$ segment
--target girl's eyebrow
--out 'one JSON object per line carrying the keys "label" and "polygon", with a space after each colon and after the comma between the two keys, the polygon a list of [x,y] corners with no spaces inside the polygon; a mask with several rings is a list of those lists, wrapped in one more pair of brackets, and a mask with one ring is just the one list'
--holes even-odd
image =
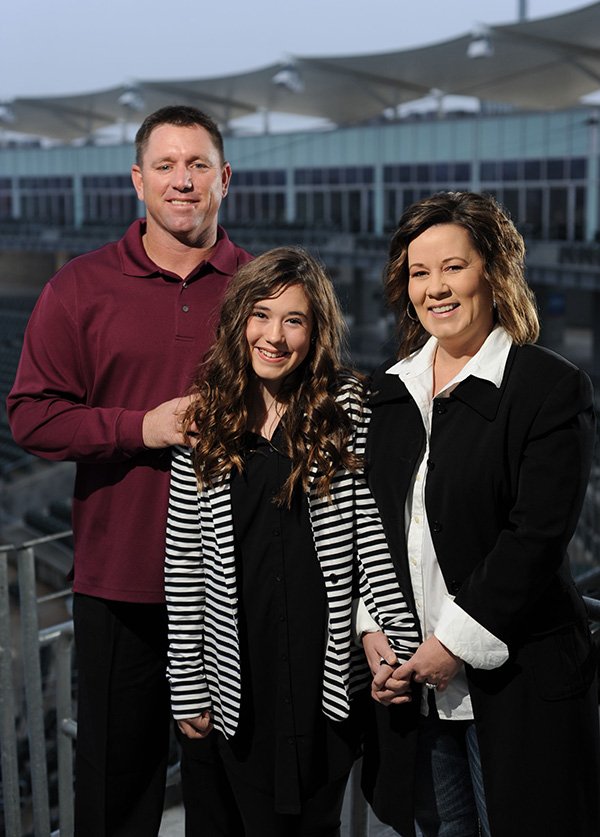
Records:
{"label": "girl's eyebrow", "polygon": [[[300,316],[304,318],[308,317],[307,313],[303,311],[298,311],[293,310],[286,312],[285,316]],[[253,310],[270,311],[272,310],[268,305],[256,304],[253,306]]]}

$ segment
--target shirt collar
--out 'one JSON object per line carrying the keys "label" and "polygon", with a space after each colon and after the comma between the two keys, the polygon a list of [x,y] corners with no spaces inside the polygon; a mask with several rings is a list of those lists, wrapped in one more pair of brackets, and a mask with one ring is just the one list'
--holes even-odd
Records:
{"label": "shirt collar", "polygon": [[[142,239],[146,229],[145,219],[138,219],[130,225],[123,237],[118,243],[123,273],[130,276],[150,276],[159,274],[176,278],[180,280],[178,276],[162,269],[151,260],[147,254],[143,245]],[[213,270],[226,275],[233,275],[238,267],[236,250],[223,227],[217,226],[217,240],[207,260],[199,264],[185,280],[191,279],[201,270],[205,271],[206,265],[210,265]]]}
{"label": "shirt collar", "polygon": [[[508,356],[513,340],[501,326],[496,326],[488,336],[479,350],[467,363],[448,386],[454,385],[470,376],[476,377],[493,383],[498,389],[501,385]],[[386,374],[397,375],[402,381],[413,379],[429,371],[432,367],[438,342],[432,335],[423,347],[386,370]]]}

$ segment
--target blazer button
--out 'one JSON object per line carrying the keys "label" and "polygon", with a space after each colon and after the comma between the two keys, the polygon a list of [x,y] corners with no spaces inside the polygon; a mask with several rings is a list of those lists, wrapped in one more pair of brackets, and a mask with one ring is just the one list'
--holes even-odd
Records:
{"label": "blazer button", "polygon": [[427,464],[428,469],[431,471],[435,469],[435,463],[430,459],[428,459]]}
{"label": "blazer button", "polygon": [[436,402],[435,403],[435,410],[436,414],[441,415],[446,414],[447,410],[446,406],[442,403],[438,401]]}
{"label": "blazer button", "polygon": [[460,589],[460,583],[455,579],[453,579],[449,581],[448,586],[448,590],[451,594],[455,594],[454,595],[458,593]]}
{"label": "blazer button", "polygon": [[431,531],[436,534],[440,533],[441,532],[443,528],[442,524],[438,521],[433,521],[431,527]]}
{"label": "blazer button", "polygon": [[338,580],[338,577],[334,574],[330,574],[329,576],[329,580],[331,583],[336,584]]}

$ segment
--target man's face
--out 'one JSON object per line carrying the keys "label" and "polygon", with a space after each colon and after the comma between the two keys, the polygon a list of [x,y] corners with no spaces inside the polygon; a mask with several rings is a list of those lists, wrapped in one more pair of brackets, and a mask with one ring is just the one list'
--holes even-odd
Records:
{"label": "man's face", "polygon": [[141,164],[132,166],[132,179],[139,199],[145,202],[147,214],[147,235],[154,245],[168,245],[169,239],[174,239],[191,247],[211,247],[215,242],[218,211],[223,198],[227,193],[231,172],[229,164],[223,163],[209,133],[201,126],[186,127],[164,124],[156,127],[149,136]]}

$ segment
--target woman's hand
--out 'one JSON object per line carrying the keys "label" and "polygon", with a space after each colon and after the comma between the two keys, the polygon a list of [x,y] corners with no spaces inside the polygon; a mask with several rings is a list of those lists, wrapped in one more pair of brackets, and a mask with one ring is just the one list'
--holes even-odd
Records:
{"label": "woman's hand", "polygon": [[411,698],[410,691],[410,677],[408,680],[392,679],[392,675],[399,665],[397,658],[386,636],[382,631],[363,634],[362,640],[363,646],[369,666],[373,675],[373,679],[371,687],[371,694],[374,700],[385,705],[410,702]]}
{"label": "woman's hand", "polygon": [[390,645],[386,635],[381,631],[372,632],[364,633],[362,637],[362,642],[369,667],[373,675],[376,675],[383,659],[392,668],[399,664],[394,651]]}
{"label": "woman's hand", "polygon": [[412,657],[393,672],[392,678],[413,680],[418,683],[427,683],[435,685],[436,689],[441,692],[445,690],[452,679],[462,667],[462,661],[448,650],[436,637],[432,636],[423,642]]}
{"label": "woman's hand", "polygon": [[206,710],[196,717],[189,719],[176,721],[181,732],[187,737],[191,739],[206,738],[213,728],[212,717],[210,711]]}

